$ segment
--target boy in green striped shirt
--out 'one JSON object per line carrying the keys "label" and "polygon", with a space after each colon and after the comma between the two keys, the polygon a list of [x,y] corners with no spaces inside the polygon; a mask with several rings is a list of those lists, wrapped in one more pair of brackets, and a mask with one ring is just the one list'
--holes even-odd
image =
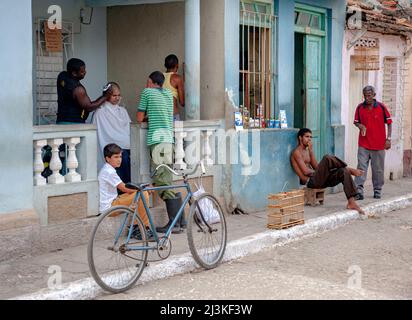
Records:
{"label": "boy in green striped shirt", "polygon": [[[173,119],[173,112],[174,105],[172,92],[170,90],[163,88],[165,77],[161,72],[157,71],[151,74],[148,79],[147,86],[141,93],[141,99],[138,107],[137,122],[142,124],[146,114],[148,118],[148,129],[147,144],[150,149],[151,163],[152,170],[155,170],[158,165],[163,164],[171,165],[173,162],[173,146],[174,142]],[[176,194],[171,190],[159,191],[161,197],[166,203],[169,218],[169,222],[165,227],[157,228],[157,232],[166,232],[171,223],[176,215],[181,204],[181,197],[176,197]],[[158,187],[173,184],[173,177],[171,172],[165,168],[161,168],[154,177],[153,184]],[[181,233],[180,220],[173,229],[173,233]]]}

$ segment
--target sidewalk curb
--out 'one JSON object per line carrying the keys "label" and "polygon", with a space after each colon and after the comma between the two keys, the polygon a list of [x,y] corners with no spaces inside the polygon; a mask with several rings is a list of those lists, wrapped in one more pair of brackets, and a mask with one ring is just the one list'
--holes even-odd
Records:
{"label": "sidewalk curb", "polygon": [[[289,229],[276,231],[270,230],[240,239],[232,241],[228,243],[225,255],[223,262],[227,262],[260,252],[265,249],[282,245],[308,237],[312,237],[325,232],[336,229],[360,218],[356,211],[350,210],[344,210],[325,216],[308,220],[305,224]],[[90,277],[73,282],[64,284],[61,288],[56,290],[44,289],[34,293],[16,297],[8,300],[86,300],[107,294],[95,283],[95,281]],[[179,255],[173,256],[162,262],[151,265],[145,269],[137,285],[151,281],[163,279],[193,271],[198,268],[190,253],[186,253]],[[368,214],[378,215],[412,206],[412,193],[406,195],[376,202],[361,208]]]}

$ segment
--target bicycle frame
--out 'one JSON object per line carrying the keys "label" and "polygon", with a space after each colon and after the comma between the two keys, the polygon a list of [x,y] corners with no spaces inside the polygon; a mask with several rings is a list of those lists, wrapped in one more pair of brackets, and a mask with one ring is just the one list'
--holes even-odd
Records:
{"label": "bicycle frame", "polygon": [[[185,188],[187,191],[187,195],[173,221],[166,232],[164,237],[168,239],[171,234],[173,228],[181,217],[183,213],[184,209],[191,199],[193,194],[189,182],[184,182],[186,183],[180,185],[166,186],[145,188],[137,192],[133,202],[137,204],[141,197],[147,215],[149,220],[150,226],[153,232],[156,244],[160,244],[160,239],[156,231],[156,228],[151,215],[150,210],[145,198],[141,196],[142,192],[149,191],[161,191],[166,190],[181,189]],[[127,251],[140,250],[157,250],[157,246],[127,246]],[[138,213],[138,206],[136,206],[133,217],[132,221],[129,225],[134,225],[134,221],[136,220]],[[116,239],[116,244],[127,222],[126,217],[122,227],[119,231],[119,233]],[[130,241],[132,233],[132,228],[130,228],[126,244]]]}

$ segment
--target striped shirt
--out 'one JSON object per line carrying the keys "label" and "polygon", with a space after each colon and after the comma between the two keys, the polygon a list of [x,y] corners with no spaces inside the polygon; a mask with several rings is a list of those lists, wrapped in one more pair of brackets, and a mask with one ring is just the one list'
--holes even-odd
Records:
{"label": "striped shirt", "polygon": [[149,120],[148,130],[147,145],[149,146],[161,143],[174,143],[173,120],[173,96],[170,90],[166,89],[147,88],[142,91],[140,103],[138,107],[138,112],[146,112]]}

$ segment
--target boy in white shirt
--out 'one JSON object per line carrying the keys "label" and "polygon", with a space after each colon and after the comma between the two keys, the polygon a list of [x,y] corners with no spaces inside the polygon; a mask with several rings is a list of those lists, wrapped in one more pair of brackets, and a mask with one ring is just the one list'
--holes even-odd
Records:
{"label": "boy in white shirt", "polygon": [[[104,149],[105,164],[98,175],[100,199],[99,210],[101,213],[109,209],[114,206],[131,206],[136,195],[136,190],[127,188],[124,182],[123,183],[116,171],[116,168],[120,167],[122,160],[122,150],[117,144],[109,144]],[[141,220],[146,227],[148,238],[151,238],[153,234],[150,229],[150,224],[142,200],[139,198],[138,208],[138,212]],[[149,196],[147,192],[145,192],[141,195],[144,196],[147,204],[149,201]],[[118,197],[118,190],[124,193]]]}

